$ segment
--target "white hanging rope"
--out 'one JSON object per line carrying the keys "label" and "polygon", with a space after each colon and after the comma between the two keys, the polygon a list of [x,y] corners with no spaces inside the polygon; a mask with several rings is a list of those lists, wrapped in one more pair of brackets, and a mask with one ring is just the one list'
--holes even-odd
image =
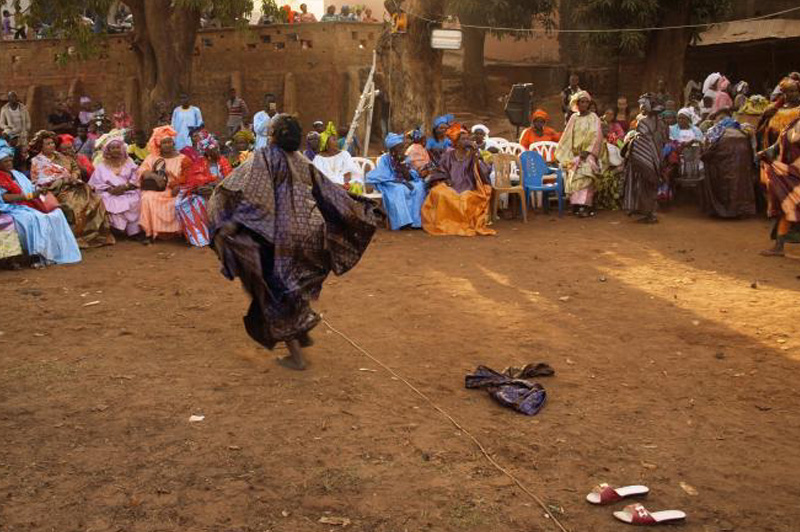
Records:
{"label": "white hanging rope", "polygon": [[[632,28],[608,28],[574,29],[556,28],[550,29],[497,27],[480,25],[460,24],[461,28],[470,28],[501,32],[556,34],[562,33],[569,34],[618,33],[664,31],[684,29],[694,29],[707,28],[718,24],[740,22],[755,22],[772,18],[794,12],[800,11],[800,6],[798,6],[769,14],[742,19],[725,21],[671,26]],[[405,10],[401,10],[408,15],[432,24],[441,24],[449,21],[446,19],[436,20]],[[393,0],[397,8],[401,9],[396,0]]]}

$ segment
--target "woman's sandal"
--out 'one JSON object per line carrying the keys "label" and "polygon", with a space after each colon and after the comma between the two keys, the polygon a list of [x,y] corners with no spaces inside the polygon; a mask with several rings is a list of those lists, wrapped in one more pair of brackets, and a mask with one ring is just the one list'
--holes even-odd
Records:
{"label": "woman's sandal", "polygon": [[619,520],[629,524],[643,526],[648,526],[679,522],[685,520],[687,516],[684,512],[675,510],[662,511],[650,513],[645,507],[640,504],[635,504],[626,507],[621,511],[614,512],[614,516]]}
{"label": "woman's sandal", "polygon": [[614,488],[604,483],[593,488],[592,492],[587,495],[586,499],[589,503],[597,505],[608,505],[630,497],[642,497],[647,495],[650,491],[648,487],[641,485],[634,485],[617,488]]}

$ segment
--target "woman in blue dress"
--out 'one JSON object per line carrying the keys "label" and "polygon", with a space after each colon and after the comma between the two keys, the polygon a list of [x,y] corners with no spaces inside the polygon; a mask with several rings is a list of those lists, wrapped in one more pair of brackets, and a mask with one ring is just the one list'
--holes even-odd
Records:
{"label": "woman in blue dress", "polygon": [[45,192],[36,188],[25,175],[13,169],[14,150],[4,140],[0,140],[0,213],[11,216],[26,252],[30,256],[38,259],[40,264],[67,264],[81,262],[81,254],[76,240],[64,214],[59,208],[48,213],[41,212],[41,201],[38,197]]}
{"label": "woman in blue dress", "polygon": [[389,218],[392,230],[398,230],[407,227],[422,228],[421,211],[427,193],[425,183],[419,176],[405,161],[404,136],[399,134],[391,133],[385,139],[386,153],[379,158],[376,169],[367,174],[366,182],[376,187],[383,196],[382,201]]}
{"label": "woman in blue dress", "polygon": [[425,147],[428,151],[432,162],[436,164],[446,149],[452,147],[452,143],[446,135],[446,131],[454,121],[454,117],[451,113],[434,119],[433,123],[432,136],[428,138]]}

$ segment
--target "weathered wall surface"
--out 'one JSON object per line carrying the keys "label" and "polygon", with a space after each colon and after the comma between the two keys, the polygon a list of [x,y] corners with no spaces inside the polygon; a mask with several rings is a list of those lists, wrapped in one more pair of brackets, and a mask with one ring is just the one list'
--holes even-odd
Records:
{"label": "weathered wall surface", "polygon": [[[190,91],[194,103],[202,109],[207,125],[213,130],[223,132],[226,120],[225,99],[229,87],[236,87],[254,113],[262,107],[264,93],[276,93],[281,108],[298,114],[306,128],[316,119],[333,120],[338,124],[350,122],[362,84],[372,60],[372,51],[382,30],[378,24],[343,23],[256,27],[244,30],[228,29],[199,32],[194,55]],[[62,65],[57,62],[57,57],[64,49],[64,42],[53,40],[0,42],[0,91],[16,90],[32,110],[34,128],[45,127],[47,115],[59,97],[87,95],[103,102],[106,112],[113,112],[120,101],[135,111],[136,96],[139,89],[135,59],[126,35],[107,37],[106,46],[98,57],[87,61],[70,61]]]}

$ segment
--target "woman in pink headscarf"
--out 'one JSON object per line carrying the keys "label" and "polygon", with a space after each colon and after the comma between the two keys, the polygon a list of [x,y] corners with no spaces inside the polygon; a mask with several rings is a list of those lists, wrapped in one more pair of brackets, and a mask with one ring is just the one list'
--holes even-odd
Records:
{"label": "woman in pink headscarf", "polygon": [[154,240],[161,234],[181,234],[181,226],[177,216],[175,203],[184,170],[186,157],[178,152],[175,148],[176,131],[170,126],[162,126],[155,129],[148,144],[149,155],[139,168],[138,173],[142,188],[140,224],[148,239]]}
{"label": "woman in pink headscarf", "polygon": [[100,163],[96,166],[89,183],[96,193],[101,196],[107,212],[107,217],[113,229],[131,236],[139,235],[142,231],[139,225],[140,211],[140,195],[138,169],[136,165],[127,155],[127,148],[123,140],[116,139],[109,142],[104,146]]}
{"label": "woman in pink headscarf", "polygon": [[733,101],[727,92],[730,82],[725,76],[719,73],[713,73],[707,77],[704,83],[703,88],[704,103],[710,115],[712,115],[723,109],[731,109],[733,106]]}

